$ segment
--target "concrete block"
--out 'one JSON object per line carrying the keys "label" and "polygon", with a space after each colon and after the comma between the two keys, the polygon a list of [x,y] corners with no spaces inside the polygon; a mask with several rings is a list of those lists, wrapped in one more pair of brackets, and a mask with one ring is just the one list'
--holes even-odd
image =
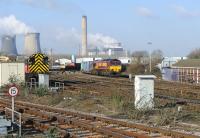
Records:
{"label": "concrete block", "polygon": [[135,78],[135,107],[138,109],[150,109],[154,107],[153,99],[154,97],[154,79],[157,78],[153,75],[136,75]]}
{"label": "concrete block", "polygon": [[47,74],[38,74],[39,78],[39,85],[41,85],[49,87],[49,75]]}

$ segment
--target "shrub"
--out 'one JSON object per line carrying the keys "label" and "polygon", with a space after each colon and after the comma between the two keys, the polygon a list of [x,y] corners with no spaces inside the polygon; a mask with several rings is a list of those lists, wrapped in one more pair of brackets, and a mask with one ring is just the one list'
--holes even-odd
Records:
{"label": "shrub", "polygon": [[19,83],[20,81],[20,80],[17,75],[13,74],[11,74],[8,79],[9,82],[12,83]]}
{"label": "shrub", "polygon": [[29,93],[29,89],[26,87],[25,87],[20,91],[20,95],[26,97],[27,97]]}
{"label": "shrub", "polygon": [[23,83],[24,83],[20,77],[15,74],[11,74],[8,79],[9,83],[14,83],[20,85]]}
{"label": "shrub", "polygon": [[144,74],[145,72],[145,66],[142,64],[138,63],[136,64],[132,64],[128,67],[127,71],[129,72],[127,73],[130,73],[134,75]]}
{"label": "shrub", "polygon": [[132,102],[129,103],[128,102],[125,106],[126,109],[125,112],[130,119],[134,119],[139,120],[140,119],[149,117],[153,112],[154,111],[148,108],[143,109],[139,109],[135,108],[135,104]]}
{"label": "shrub", "polygon": [[47,134],[47,138],[58,138],[59,136],[58,131],[56,127],[55,127],[48,129]]}
{"label": "shrub", "polygon": [[35,89],[36,94],[40,97],[48,94],[48,87],[44,85],[40,85],[39,87]]}
{"label": "shrub", "polygon": [[159,110],[159,113],[156,119],[156,125],[161,126],[169,125],[173,123],[175,124],[176,119],[178,114],[177,113],[175,109],[174,108],[172,109],[169,108],[168,110],[167,108],[165,109]]}
{"label": "shrub", "polygon": [[111,99],[112,104],[111,102],[112,106],[112,109],[115,111],[122,111],[123,109],[124,101],[122,96],[115,94],[117,95],[113,95]]}

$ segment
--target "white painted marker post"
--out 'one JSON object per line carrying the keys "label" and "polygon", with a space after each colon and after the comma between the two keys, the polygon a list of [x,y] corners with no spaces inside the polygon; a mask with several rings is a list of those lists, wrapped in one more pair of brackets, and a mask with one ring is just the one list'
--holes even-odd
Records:
{"label": "white painted marker post", "polygon": [[[9,87],[9,94],[12,98],[12,123],[14,123],[14,97],[17,96],[19,90],[18,89],[15,85],[13,85]],[[12,125],[12,129],[13,131],[13,127]]]}

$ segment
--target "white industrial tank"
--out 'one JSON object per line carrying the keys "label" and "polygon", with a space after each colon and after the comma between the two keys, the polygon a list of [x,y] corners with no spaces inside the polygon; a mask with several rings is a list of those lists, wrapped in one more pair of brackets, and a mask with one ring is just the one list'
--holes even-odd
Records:
{"label": "white industrial tank", "polygon": [[75,55],[71,55],[71,61],[72,63],[76,63],[76,59]]}
{"label": "white industrial tank", "polygon": [[24,55],[25,55],[29,56],[36,53],[41,52],[40,43],[40,33],[27,33],[26,35],[25,33],[24,48]]}
{"label": "white industrial tank", "polygon": [[3,35],[1,39],[1,47],[2,45],[1,49],[1,53],[4,55],[9,56],[17,56],[16,41],[16,36],[14,35]]}

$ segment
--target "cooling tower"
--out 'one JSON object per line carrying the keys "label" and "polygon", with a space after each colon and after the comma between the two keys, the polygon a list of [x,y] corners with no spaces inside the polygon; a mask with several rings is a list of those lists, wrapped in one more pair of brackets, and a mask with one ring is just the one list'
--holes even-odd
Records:
{"label": "cooling tower", "polygon": [[3,35],[1,40],[2,44],[1,51],[3,55],[10,56],[17,56],[16,41],[16,37],[14,34],[13,36],[7,35]]}
{"label": "cooling tower", "polygon": [[25,33],[24,48],[24,55],[25,55],[29,56],[36,53],[41,52],[40,43],[40,33],[27,33],[26,35]]}
{"label": "cooling tower", "polygon": [[87,56],[87,16],[82,16],[82,42],[81,55],[83,56]]}

